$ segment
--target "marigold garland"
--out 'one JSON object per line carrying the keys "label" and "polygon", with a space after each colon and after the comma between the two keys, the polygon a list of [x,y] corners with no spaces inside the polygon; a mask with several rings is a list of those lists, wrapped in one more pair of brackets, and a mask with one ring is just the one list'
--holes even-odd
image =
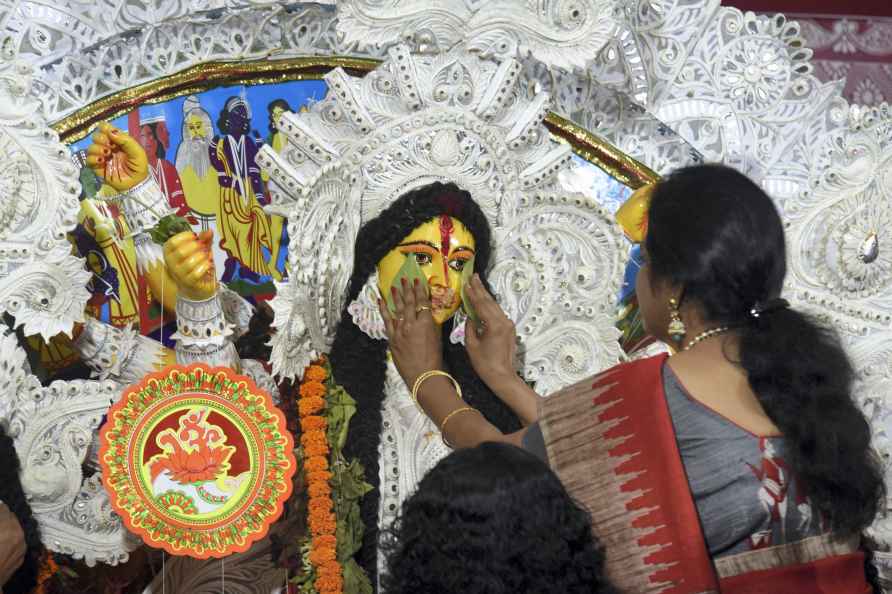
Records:
{"label": "marigold garland", "polygon": [[313,483],[308,485],[308,492],[310,497],[322,497],[331,495],[331,487],[326,483],[318,482]]}
{"label": "marigold garland", "polygon": [[[325,403],[324,399],[320,397],[306,397],[302,396],[298,403],[298,411],[300,416],[303,417],[313,415],[323,410]],[[325,418],[318,417],[323,420]]]}
{"label": "marigold garland", "polygon": [[36,586],[32,593],[37,594],[46,594],[50,579],[59,571],[59,567],[55,561],[52,553],[47,550],[41,559],[36,580]]}
{"label": "marigold garland", "polygon": [[316,416],[308,416],[301,420],[301,427],[302,431],[307,432],[317,430],[323,430],[327,429],[327,422],[324,417]]}
{"label": "marigold garland", "polygon": [[324,385],[320,382],[310,380],[312,381],[307,381],[300,386],[300,395],[302,399],[317,398],[322,398],[325,394],[326,390]]}
{"label": "marigold garland", "polygon": [[314,470],[312,471],[307,471],[306,476],[308,483],[316,481],[329,481],[333,477],[332,473],[326,470]]}
{"label": "marigold garland", "polygon": [[328,378],[328,372],[322,365],[314,364],[307,368],[299,392],[298,410],[302,432],[301,443],[305,461],[304,466],[308,497],[308,523],[312,537],[308,558],[315,570],[316,578],[314,585],[318,594],[343,594],[343,569],[337,560],[336,520],[333,510],[329,480],[332,475],[328,470],[327,454],[331,452],[326,433],[327,423],[325,418],[317,414],[324,410],[326,390],[324,383]]}
{"label": "marigold garland", "polygon": [[304,376],[304,380],[307,381],[319,382],[321,383],[328,379],[328,375],[324,367],[317,365],[311,365],[306,370]]}
{"label": "marigold garland", "polygon": [[330,534],[336,532],[336,519],[334,514],[324,514],[323,513],[310,515],[308,518],[308,523],[310,531],[313,536],[317,536],[325,534]]}

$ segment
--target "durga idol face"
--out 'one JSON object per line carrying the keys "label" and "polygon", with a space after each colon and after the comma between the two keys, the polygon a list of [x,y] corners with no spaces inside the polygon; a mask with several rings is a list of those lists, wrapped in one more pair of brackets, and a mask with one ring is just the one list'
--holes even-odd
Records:
{"label": "durga idol face", "polygon": [[422,224],[401,240],[378,264],[379,289],[382,295],[388,295],[393,282],[408,257],[414,258],[427,280],[430,291],[434,321],[440,325],[452,317],[461,305],[462,272],[465,266],[474,256],[476,247],[474,237],[462,222],[452,217],[441,215]]}

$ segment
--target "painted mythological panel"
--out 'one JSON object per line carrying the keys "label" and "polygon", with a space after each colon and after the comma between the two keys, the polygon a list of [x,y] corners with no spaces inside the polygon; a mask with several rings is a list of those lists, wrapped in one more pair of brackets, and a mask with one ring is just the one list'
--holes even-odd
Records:
{"label": "painted mythological panel", "polygon": [[[284,278],[288,240],[287,227],[281,217],[266,214],[262,207],[268,203],[272,184],[254,162],[259,147],[269,144],[278,151],[284,144],[274,120],[284,111],[297,111],[327,93],[324,81],[306,80],[265,85],[220,87],[197,94],[178,97],[162,103],[141,106],[111,121],[113,125],[136,138],[147,154],[150,172],[168,199],[169,206],[188,219],[195,231],[212,230],[214,234],[214,257],[219,281],[254,304],[269,300],[274,294],[274,281]],[[142,271],[137,266],[135,249],[119,209],[107,199],[116,193],[82,163],[91,140],[89,136],[71,144],[72,156],[81,167],[82,190],[77,228],[69,236],[77,253],[84,257],[92,273],[88,314],[119,327],[132,326],[170,346],[177,325],[152,293]],[[31,343],[40,349],[46,368],[53,373],[73,363],[76,357],[67,338],[58,337],[46,344],[35,338]]]}

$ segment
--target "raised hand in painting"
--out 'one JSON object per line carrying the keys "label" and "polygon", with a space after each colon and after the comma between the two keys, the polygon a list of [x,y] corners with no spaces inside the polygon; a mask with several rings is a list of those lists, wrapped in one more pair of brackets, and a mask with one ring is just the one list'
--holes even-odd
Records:
{"label": "raised hand in painting", "polygon": [[417,279],[411,286],[402,278],[402,290],[391,288],[395,310],[392,314],[383,300],[379,300],[379,306],[384,322],[390,350],[394,363],[409,388],[413,386],[417,377],[428,371],[442,369],[442,352],[441,327],[434,322],[430,299],[427,294],[427,289]]}
{"label": "raised hand in painting", "polygon": [[4,585],[23,563],[27,549],[23,530],[16,517],[6,505],[0,502],[0,591]]}
{"label": "raised hand in painting", "polygon": [[165,242],[163,251],[166,266],[171,278],[176,282],[179,293],[185,298],[194,301],[201,301],[211,298],[217,291],[217,280],[212,252],[213,236],[213,231],[204,231],[198,234],[188,230],[175,235]]}
{"label": "raised hand in painting", "polygon": [[86,162],[92,171],[112,187],[120,192],[129,190],[144,180],[148,174],[148,161],[145,151],[133,137],[107,123],[101,123],[93,137],[93,143],[88,147]]}

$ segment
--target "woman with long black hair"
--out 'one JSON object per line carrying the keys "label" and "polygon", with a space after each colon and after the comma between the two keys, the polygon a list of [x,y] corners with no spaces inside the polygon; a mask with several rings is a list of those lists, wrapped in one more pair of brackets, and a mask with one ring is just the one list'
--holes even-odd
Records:
{"label": "woman with long black hair", "polygon": [[[509,440],[545,456],[573,496],[591,511],[595,531],[607,549],[607,572],[620,589],[637,592],[727,592],[844,593],[868,592],[859,535],[875,517],[885,492],[880,469],[871,447],[869,425],[852,399],[853,370],[836,335],[780,298],[786,271],[786,250],[782,222],[769,196],[745,176],[719,164],[681,169],[652,187],[640,225],[644,262],[637,280],[637,295],[646,331],[672,346],[676,353],[622,364],[541,401],[538,424],[506,436],[468,408],[449,383],[438,376],[419,382],[425,369],[437,369],[438,361],[422,289],[401,292],[396,314],[386,320],[394,360],[417,399],[453,445],[469,447],[486,440]],[[466,333],[467,351],[477,372],[499,397],[513,380],[514,327],[477,279],[465,293],[480,318],[477,331]]]}

